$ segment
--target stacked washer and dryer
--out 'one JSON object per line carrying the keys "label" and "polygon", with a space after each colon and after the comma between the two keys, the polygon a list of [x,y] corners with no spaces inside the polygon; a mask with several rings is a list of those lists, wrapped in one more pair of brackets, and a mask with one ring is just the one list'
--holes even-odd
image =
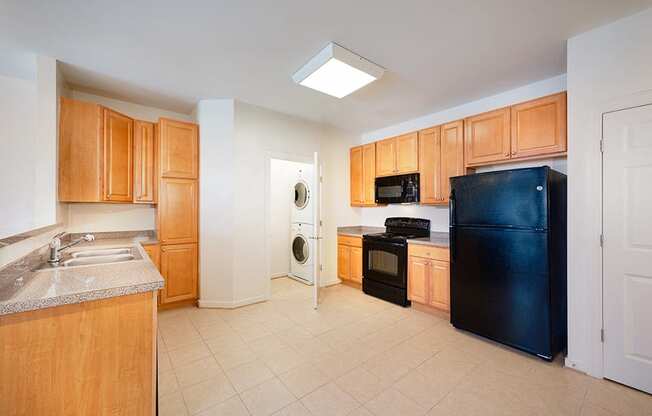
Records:
{"label": "stacked washer and dryer", "polygon": [[290,276],[309,284],[314,282],[313,260],[314,246],[315,240],[312,239],[314,222],[313,213],[313,200],[311,190],[313,182],[313,167],[309,165],[298,170],[298,173],[293,190],[294,194],[293,202],[291,210],[290,267]]}

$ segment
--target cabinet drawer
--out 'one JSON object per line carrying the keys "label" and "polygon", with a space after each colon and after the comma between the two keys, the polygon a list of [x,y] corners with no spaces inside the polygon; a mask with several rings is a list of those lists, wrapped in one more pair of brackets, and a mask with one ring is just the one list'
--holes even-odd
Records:
{"label": "cabinet drawer", "polygon": [[449,249],[427,245],[415,244],[408,244],[408,255],[413,256],[422,257],[436,260],[445,261],[450,261]]}
{"label": "cabinet drawer", "polygon": [[347,236],[343,235],[338,235],[338,244],[350,246],[355,247],[362,247],[362,238],[360,237]]}

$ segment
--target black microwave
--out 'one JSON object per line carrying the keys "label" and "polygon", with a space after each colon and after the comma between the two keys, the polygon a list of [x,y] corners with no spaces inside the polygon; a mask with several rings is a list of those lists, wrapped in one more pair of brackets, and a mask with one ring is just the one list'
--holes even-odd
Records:
{"label": "black microwave", "polygon": [[381,177],[375,179],[375,202],[379,204],[415,203],[419,202],[419,173],[398,175],[395,176]]}

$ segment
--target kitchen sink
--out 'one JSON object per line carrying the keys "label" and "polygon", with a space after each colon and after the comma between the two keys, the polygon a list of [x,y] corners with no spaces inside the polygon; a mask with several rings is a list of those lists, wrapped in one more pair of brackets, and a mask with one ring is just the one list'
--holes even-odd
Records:
{"label": "kitchen sink", "polygon": [[121,247],[117,248],[93,249],[80,250],[70,253],[65,254],[63,260],[58,263],[52,263],[46,262],[40,265],[36,270],[50,270],[58,268],[67,268],[79,266],[97,265],[117,263],[135,260],[139,260],[142,258],[138,252],[131,247]]}
{"label": "kitchen sink", "polygon": [[78,251],[71,253],[71,257],[76,259],[81,258],[101,256],[107,256],[122,255],[127,254],[131,255],[131,248],[115,248],[113,249],[99,249]]}
{"label": "kitchen sink", "polygon": [[132,254],[122,254],[100,255],[94,255],[74,257],[62,262],[63,267],[68,267],[86,265],[106,264],[111,263],[122,262],[132,260],[135,258]]}

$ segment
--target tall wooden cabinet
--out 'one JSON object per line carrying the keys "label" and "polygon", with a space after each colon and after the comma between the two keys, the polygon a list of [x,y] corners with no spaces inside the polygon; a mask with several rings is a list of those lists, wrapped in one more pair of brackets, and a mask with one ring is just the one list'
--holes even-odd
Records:
{"label": "tall wooden cabinet", "polygon": [[103,132],[103,200],[114,202],[131,202],[133,198],[133,132],[134,120],[124,115],[104,107],[103,112],[103,121],[104,125]]}
{"label": "tall wooden cabinet", "polygon": [[134,189],[133,202],[138,203],[157,203],[157,156],[158,152],[155,131],[155,124],[148,122],[137,120],[134,123]]}
{"label": "tall wooden cabinet", "polygon": [[157,220],[158,236],[161,244],[160,251],[160,271],[165,280],[165,285],[161,295],[161,304],[165,305],[177,302],[198,299],[198,215],[199,185],[198,181],[199,169],[199,132],[196,124],[161,118],[157,127],[159,150],[159,175]]}
{"label": "tall wooden cabinet", "polygon": [[376,142],[376,177],[404,174],[417,172],[419,168],[418,147],[418,133],[414,132]]}
{"label": "tall wooden cabinet", "polygon": [[375,169],[376,163],[375,154],[376,156],[375,143],[359,146],[350,149],[350,200],[351,206],[371,206],[375,205]]}

